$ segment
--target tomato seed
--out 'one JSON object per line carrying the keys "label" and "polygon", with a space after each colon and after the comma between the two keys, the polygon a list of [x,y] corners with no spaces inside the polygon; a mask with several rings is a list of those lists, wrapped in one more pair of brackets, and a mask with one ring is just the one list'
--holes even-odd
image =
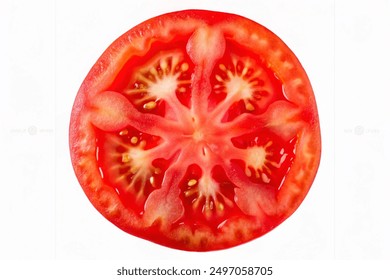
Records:
{"label": "tomato seed", "polygon": [[269,183],[271,181],[269,177],[268,178],[267,174],[263,173],[261,174],[261,178],[264,183]]}
{"label": "tomato seed", "polygon": [[151,176],[149,179],[150,184],[153,186],[155,186],[155,180],[154,176]]}
{"label": "tomato seed", "polygon": [[143,105],[143,108],[147,110],[151,110],[155,108],[157,105],[158,104],[154,101],[150,101],[146,103]]}
{"label": "tomato seed", "polygon": [[139,143],[140,148],[144,148],[146,146],[146,142],[147,141],[143,140]]}
{"label": "tomato seed", "polygon": [[250,103],[249,102],[245,102],[245,106],[246,110],[250,111],[254,111],[255,110],[254,106]]}
{"label": "tomato seed", "polygon": [[133,136],[130,140],[131,143],[135,145],[136,144],[137,144],[139,139],[137,138],[139,137]]}
{"label": "tomato seed", "polygon": [[217,205],[217,209],[220,211],[223,211],[224,210],[224,206],[222,202],[221,204],[220,201]]}
{"label": "tomato seed", "polygon": [[120,137],[121,136],[126,135],[128,134],[128,130],[126,129],[119,132]]}
{"label": "tomato seed", "polygon": [[129,154],[125,153],[126,154],[122,154],[122,162],[125,163],[129,162],[130,161],[130,157]]}
{"label": "tomato seed", "polygon": [[219,69],[225,72],[227,69],[225,65],[224,64],[220,64],[219,67]]}
{"label": "tomato seed", "polygon": [[163,70],[167,69],[168,65],[167,61],[164,59],[163,59],[159,62],[160,64],[161,69],[165,69]]}
{"label": "tomato seed", "polygon": [[223,82],[224,81],[222,77],[219,75],[215,75],[216,80],[220,82]]}
{"label": "tomato seed", "polygon": [[192,179],[188,181],[187,185],[190,186],[190,187],[195,185],[196,183],[197,185],[197,180],[196,179]]}
{"label": "tomato seed", "polygon": [[189,67],[188,63],[183,63],[181,66],[181,70],[184,72],[186,72],[189,68]]}
{"label": "tomato seed", "polygon": [[193,189],[191,189],[184,192],[185,197],[189,197],[196,193],[197,191]]}

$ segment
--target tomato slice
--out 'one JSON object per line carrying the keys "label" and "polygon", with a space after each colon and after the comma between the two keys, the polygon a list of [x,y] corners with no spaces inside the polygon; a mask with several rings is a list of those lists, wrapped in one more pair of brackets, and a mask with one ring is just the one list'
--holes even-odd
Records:
{"label": "tomato slice", "polygon": [[306,73],[292,51],[272,32],[255,22],[237,15],[210,11],[188,10],[161,15],[140,24],[119,37],[100,57],[83,82],[75,100],[70,123],[70,149],[73,166],[78,179],[88,198],[100,213],[118,227],[129,233],[169,247],[185,250],[204,251],[223,249],[250,241],[270,231],[291,215],[302,202],[314,180],[319,165],[321,148],[319,121],[314,95]]}

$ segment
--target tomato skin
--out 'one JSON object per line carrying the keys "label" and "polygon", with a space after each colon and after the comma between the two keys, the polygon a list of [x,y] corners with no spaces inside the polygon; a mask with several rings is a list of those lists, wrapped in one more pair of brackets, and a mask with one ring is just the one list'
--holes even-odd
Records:
{"label": "tomato skin", "polygon": [[[257,23],[237,15],[201,10],[188,10],[162,15],[148,20],[131,29],[112,43],[93,66],[81,86],[74,102],[70,123],[69,138],[71,158],[75,173],[87,197],[98,211],[111,222],[126,232],[165,246],[188,251],[205,251],[225,249],[250,241],[270,231],[290,216],[301,204],[314,180],[320,162],[321,142],[319,122],[315,98],[308,78],[301,64],[289,48],[273,33]],[[172,106],[172,97],[159,96],[155,99],[143,99],[143,95],[130,95],[123,92],[138,92],[140,81],[135,75],[161,62],[164,54],[168,57],[165,62],[170,70],[188,72],[183,74],[172,73],[184,87],[183,92],[191,92],[191,98],[184,97]],[[229,113],[230,117],[219,113],[222,124],[210,120],[214,109],[230,95],[224,92],[234,87],[232,73],[243,79],[249,77],[252,88],[261,83],[251,78],[252,73],[238,62],[229,63],[225,57],[231,53],[238,55],[248,55],[247,64],[264,69],[261,81],[266,84],[258,93],[266,101],[258,104],[256,98],[237,99]],[[249,137],[243,146],[234,147],[230,140],[215,140],[222,132],[239,138],[243,132],[262,125],[267,129],[268,140],[258,141],[259,136]],[[197,89],[216,95],[214,105],[204,109],[205,97],[199,94],[199,103],[191,102]],[[181,139],[172,147],[164,147],[157,138],[164,139],[167,130],[172,131],[172,139]],[[110,162],[119,162],[125,171],[137,166],[137,171],[116,173],[109,168]],[[204,123],[192,130],[191,114],[199,117],[195,122]],[[200,187],[201,181],[217,191],[208,193]],[[278,168],[286,174],[276,180],[272,178]],[[170,51],[177,55],[180,46],[180,61],[175,64]],[[178,106],[185,115],[179,120],[175,114]],[[198,166],[200,171],[183,169],[194,164]],[[264,155],[263,166],[257,167],[249,163],[257,164]],[[113,183],[120,175],[128,180]],[[203,128],[207,126],[213,127],[219,134]],[[112,145],[126,138],[127,144]],[[129,131],[135,135],[129,137],[121,135]],[[259,154],[257,158],[252,158],[250,150]],[[242,114],[248,115],[247,121],[239,119]],[[146,140],[148,146],[141,146],[143,136]],[[202,142],[208,142],[210,150],[205,149]],[[192,142],[185,141],[189,134],[193,136]],[[229,156],[246,159],[237,162]],[[140,65],[144,60],[149,62],[148,67]],[[138,178],[135,172],[146,169]],[[161,153],[155,153],[153,147],[160,148]],[[159,156],[149,161],[149,154]],[[126,183],[133,186],[133,190],[127,190]],[[200,44],[205,41],[209,42],[206,48]],[[275,77],[266,78],[268,71]],[[119,149],[129,149],[129,154]],[[216,164],[209,167],[209,160]],[[204,205],[196,209],[195,204]],[[158,73],[161,65],[155,68]],[[217,155],[226,155],[225,159]],[[162,122],[160,116],[166,117]]]}

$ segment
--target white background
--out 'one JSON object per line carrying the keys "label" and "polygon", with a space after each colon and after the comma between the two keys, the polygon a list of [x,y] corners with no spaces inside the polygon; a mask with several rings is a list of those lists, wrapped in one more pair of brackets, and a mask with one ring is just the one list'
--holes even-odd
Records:
{"label": "white background", "polygon": [[[0,0],[0,203],[0,269],[0,274],[9,272],[21,262],[39,274],[48,261],[53,269],[61,269],[64,261],[71,261],[74,267],[91,269],[91,263],[85,266],[84,260],[95,260],[97,271],[110,267],[146,263],[157,264],[163,259],[170,265],[184,261],[190,267],[200,264],[221,265],[230,263],[280,265],[279,273],[302,279],[302,270],[288,273],[296,261],[310,273],[317,273],[315,267],[341,269],[350,275],[359,271],[347,267],[379,267],[390,259],[390,237],[389,129],[390,111],[388,107],[390,64],[390,0],[324,1],[296,0],[254,1],[189,1],[128,1],[122,0],[98,1]],[[322,160],[318,174],[309,194],[296,213],[276,229],[255,241],[228,250],[205,253],[189,253],[163,247],[126,234],[107,221],[93,208],[80,188],[71,166],[68,147],[68,130],[71,108],[78,89],[92,65],[111,42],[136,24],[161,13],[191,8],[215,10],[239,14],[259,22],[270,29],[285,41],[298,57],[306,70],[314,88],[321,121],[323,147]],[[353,261],[350,265],[340,264],[341,260]],[[305,265],[309,261],[315,261],[314,265]],[[37,260],[44,262],[35,266]]]}

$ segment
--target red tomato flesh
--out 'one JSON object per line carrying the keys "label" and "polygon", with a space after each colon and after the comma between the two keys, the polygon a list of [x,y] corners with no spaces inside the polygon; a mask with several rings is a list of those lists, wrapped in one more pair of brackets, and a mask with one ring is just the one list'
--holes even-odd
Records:
{"label": "red tomato flesh", "polygon": [[257,23],[237,15],[209,11],[187,10],[158,16],[136,26],[117,39],[101,56],[85,79],[75,100],[70,123],[70,147],[73,166],[78,179],[87,196],[99,212],[118,227],[129,233],[169,247],[185,250],[202,251],[224,249],[250,241],[270,231],[291,215],[303,201],[315,177],[319,164],[321,147],[318,115],[312,88],[304,70],[291,50],[273,33]]}

